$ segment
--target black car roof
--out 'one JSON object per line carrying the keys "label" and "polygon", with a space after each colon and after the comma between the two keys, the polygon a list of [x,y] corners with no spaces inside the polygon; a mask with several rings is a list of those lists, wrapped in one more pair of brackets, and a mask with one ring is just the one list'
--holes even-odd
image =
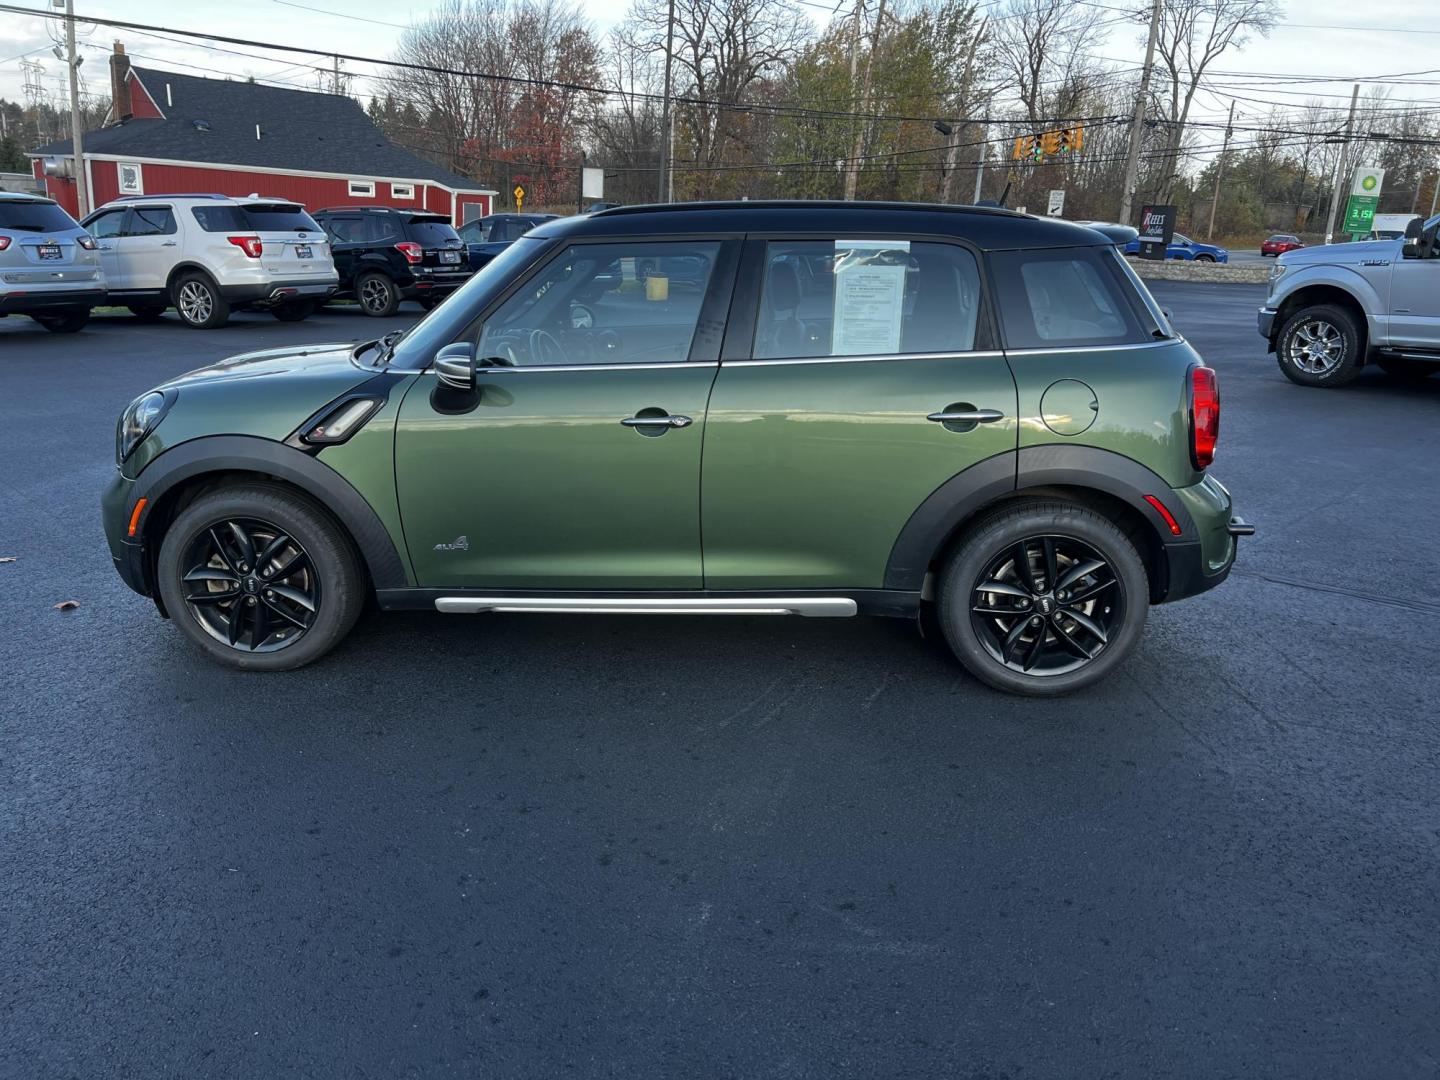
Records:
{"label": "black car roof", "polygon": [[934,234],[965,238],[983,249],[997,250],[1038,247],[1109,246],[1112,242],[1097,231],[1069,222],[1039,217],[999,208],[917,203],[776,200],[772,201],[703,202],[616,207],[582,216],[567,217],[545,223],[528,234],[536,238],[756,232],[841,234],[856,233]]}

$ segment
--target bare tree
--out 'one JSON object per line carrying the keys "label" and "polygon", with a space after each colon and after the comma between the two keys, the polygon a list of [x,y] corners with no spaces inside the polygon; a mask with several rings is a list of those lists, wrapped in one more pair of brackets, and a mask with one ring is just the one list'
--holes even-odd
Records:
{"label": "bare tree", "polygon": [[1066,86],[1073,88],[1078,75],[1091,65],[1088,58],[1097,44],[1097,30],[1105,11],[1095,6],[1077,4],[1070,0],[1010,0],[996,17],[995,44],[998,64],[1009,81],[1024,110],[1025,119],[1032,123],[1067,112]]}
{"label": "bare tree", "polygon": [[1168,200],[1173,193],[1193,99],[1209,66],[1232,45],[1242,45],[1254,31],[1265,36],[1282,15],[1278,0],[1166,0],[1161,6],[1160,25],[1156,48],[1162,71],[1168,82],[1167,92],[1162,95],[1162,114],[1168,126],[1169,135],[1158,192],[1162,201]]}

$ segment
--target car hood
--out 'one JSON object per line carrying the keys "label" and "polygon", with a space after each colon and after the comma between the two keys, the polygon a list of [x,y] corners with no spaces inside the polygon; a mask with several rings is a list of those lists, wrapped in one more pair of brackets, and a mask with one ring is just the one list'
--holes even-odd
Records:
{"label": "car hood", "polygon": [[359,366],[352,358],[355,348],[354,343],[328,343],[265,350],[237,355],[180,375],[161,387],[182,389],[199,385],[248,380],[330,381],[352,379],[356,383],[375,374],[372,370]]}
{"label": "car hood", "polygon": [[1403,240],[1389,240],[1352,242],[1292,249],[1280,255],[1279,259],[1287,266],[1323,264],[1338,265],[1358,265],[1378,261],[1392,261],[1402,259]]}

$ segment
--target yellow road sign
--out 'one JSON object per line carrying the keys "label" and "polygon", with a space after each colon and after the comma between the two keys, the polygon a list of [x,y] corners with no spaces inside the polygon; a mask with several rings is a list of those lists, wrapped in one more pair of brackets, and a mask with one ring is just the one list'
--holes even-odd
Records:
{"label": "yellow road sign", "polygon": [[517,184],[513,190],[517,210],[522,208],[526,192],[522,185]]}

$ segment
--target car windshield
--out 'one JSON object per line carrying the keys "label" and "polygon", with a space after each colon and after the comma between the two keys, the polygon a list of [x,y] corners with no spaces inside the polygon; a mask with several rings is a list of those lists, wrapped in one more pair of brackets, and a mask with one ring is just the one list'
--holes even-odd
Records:
{"label": "car windshield", "polygon": [[52,232],[77,230],[78,224],[54,202],[0,201],[0,229],[25,232]]}
{"label": "car windshield", "polygon": [[511,277],[535,259],[550,242],[532,237],[522,237],[473,274],[460,289],[410,330],[394,347],[390,364],[402,369],[422,369],[429,365],[440,348],[461,339],[465,329],[479,313],[487,298],[498,292]]}

